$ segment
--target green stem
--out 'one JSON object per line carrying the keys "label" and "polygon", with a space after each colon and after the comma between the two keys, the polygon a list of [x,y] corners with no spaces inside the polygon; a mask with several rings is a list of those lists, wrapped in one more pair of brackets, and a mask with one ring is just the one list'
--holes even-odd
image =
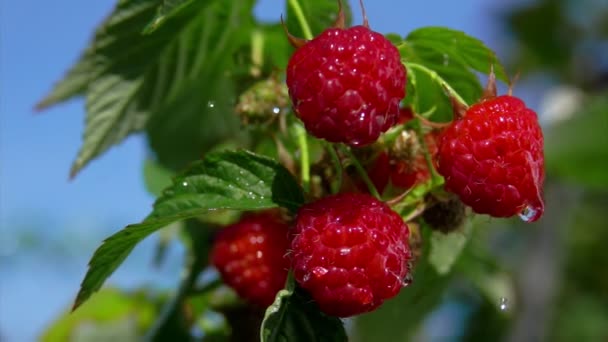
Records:
{"label": "green stem", "polygon": [[426,143],[420,122],[420,120],[418,120],[414,127],[417,134],[418,140],[422,148],[424,157],[428,168],[431,174],[432,187],[440,183],[441,177],[436,171],[433,163],[431,154],[430,154],[428,146]]}
{"label": "green stem", "polygon": [[300,151],[300,172],[301,176],[302,186],[305,192],[310,192],[310,166],[309,153],[307,139],[306,130],[300,125],[296,125],[296,129],[297,139]]}
{"label": "green stem", "polygon": [[352,152],[350,148],[342,146],[342,150],[349,158],[351,163],[354,165],[357,172],[361,178],[368,188],[369,192],[380,201],[381,197],[377,190],[375,186],[370,179],[366,171],[358,160]]}
{"label": "green stem", "polygon": [[416,63],[406,62],[406,66],[412,69],[416,69],[425,73],[429,75],[431,79],[437,82],[447,90],[450,94],[454,98],[461,103],[468,106],[467,102],[450,86],[448,82],[443,79],[436,71],[430,69],[423,65]]}
{"label": "green stem", "polygon": [[324,145],[326,150],[329,154],[331,159],[334,166],[337,177],[337,179],[333,186],[332,191],[333,194],[336,194],[342,186],[343,178],[342,179],[343,173],[342,165],[337,153],[333,145],[333,144],[324,141]]}
{"label": "green stem", "polygon": [[288,2],[289,4],[292,8],[303,32],[304,36],[305,39],[310,40],[313,38],[312,32],[310,27],[306,19],[301,6],[298,0],[289,0]]}

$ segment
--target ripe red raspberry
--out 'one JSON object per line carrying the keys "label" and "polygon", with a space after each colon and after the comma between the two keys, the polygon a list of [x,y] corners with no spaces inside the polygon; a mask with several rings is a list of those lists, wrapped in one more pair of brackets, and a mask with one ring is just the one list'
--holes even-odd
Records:
{"label": "ripe red raspberry", "polygon": [[366,20],[363,26],[329,28],[312,40],[299,47],[288,62],[286,81],[295,112],[312,135],[333,142],[340,142],[355,146],[367,145],[376,141],[379,135],[395,125],[399,116],[399,102],[405,97],[406,71],[396,47],[382,35],[369,29]]}
{"label": "ripe red raspberry", "polygon": [[488,214],[495,217],[508,217],[518,214],[525,220],[531,222],[540,218],[544,210],[542,191],[545,174],[544,168],[543,137],[536,113],[527,107],[521,99],[508,95],[496,97],[490,97],[470,107],[463,116],[458,118],[446,129],[441,138],[438,155],[438,170],[445,178],[446,189],[458,195],[464,203],[480,214]]}
{"label": "ripe red raspberry", "polygon": [[408,245],[409,231],[402,218],[385,204],[366,194],[344,193],[323,198],[302,207],[297,214],[294,239],[292,243],[292,264],[295,278],[300,285],[307,290],[323,312],[333,316],[346,317],[374,310],[386,300],[398,294],[404,283],[409,271],[408,261],[412,256]]}
{"label": "ripe red raspberry", "polygon": [[231,287],[243,298],[254,304],[265,307],[272,303],[277,292],[284,287],[289,266],[289,260],[286,255],[289,245],[288,225],[280,220],[276,212],[269,211],[255,214],[247,214],[238,222],[225,228],[219,232],[211,252],[211,261],[220,273],[225,283]]}

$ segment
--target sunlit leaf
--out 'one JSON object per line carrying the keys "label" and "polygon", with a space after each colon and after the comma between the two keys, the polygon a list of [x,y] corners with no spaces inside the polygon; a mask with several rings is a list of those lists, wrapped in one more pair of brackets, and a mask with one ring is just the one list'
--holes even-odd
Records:
{"label": "sunlit leaf", "polygon": [[94,254],[89,263],[89,269],[82,283],[74,305],[76,309],[102,286],[105,281],[124,260],[138,243],[157,230],[173,222],[198,216],[217,209],[254,210],[282,206],[294,212],[304,201],[302,192],[298,184],[288,171],[275,161],[244,151],[235,152],[219,152],[208,155],[205,159],[194,164],[185,172],[173,179],[173,185],[164,191],[162,196],[156,201],[153,212],[142,223],[130,225],[106,239]]}

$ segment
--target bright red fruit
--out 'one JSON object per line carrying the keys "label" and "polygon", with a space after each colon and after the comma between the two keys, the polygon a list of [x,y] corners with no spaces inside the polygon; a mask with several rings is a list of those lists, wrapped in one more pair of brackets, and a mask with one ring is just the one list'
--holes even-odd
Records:
{"label": "bright red fruit", "polygon": [[382,35],[369,29],[366,25],[346,29],[340,28],[329,28],[318,36],[297,49],[290,59],[287,68],[286,81],[295,112],[312,135],[333,142],[340,142],[355,146],[367,145],[376,141],[379,135],[395,125],[399,116],[399,102],[405,97],[406,71],[396,47]]}
{"label": "bright red fruit", "polygon": [[462,117],[456,119],[443,133],[440,142],[438,154],[438,170],[445,178],[446,189],[458,195],[462,201],[478,213],[499,217],[508,217],[519,214],[524,220],[531,222],[540,218],[544,210],[542,193],[545,174],[543,148],[543,137],[536,113],[526,107],[523,101],[515,97],[506,95],[497,97],[491,97],[470,107]]}
{"label": "bright red fruit", "polygon": [[211,253],[211,262],[219,271],[225,283],[231,287],[243,298],[254,304],[265,307],[272,303],[277,292],[284,287],[289,267],[289,260],[286,255],[289,245],[288,225],[279,218],[276,212],[270,211],[266,212],[247,214],[237,223],[227,227],[220,231],[213,246]]}
{"label": "bright red fruit", "polygon": [[402,218],[385,204],[368,195],[362,194],[345,193],[326,197],[301,207],[296,217],[295,237],[292,243],[292,263],[295,278],[300,285],[307,290],[323,312],[333,316],[346,317],[374,310],[386,300],[398,294],[409,272],[408,260],[412,257],[408,244],[409,231]]}

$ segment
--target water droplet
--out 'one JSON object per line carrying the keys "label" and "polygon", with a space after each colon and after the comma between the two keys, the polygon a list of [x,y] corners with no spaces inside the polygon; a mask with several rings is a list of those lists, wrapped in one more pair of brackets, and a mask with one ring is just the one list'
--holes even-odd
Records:
{"label": "water droplet", "polygon": [[256,197],[256,196],[253,192],[249,191],[247,194],[247,197],[251,199],[255,199]]}
{"label": "water droplet", "polygon": [[183,187],[187,187],[189,185],[187,181],[183,181],[182,184]]}
{"label": "water droplet", "polygon": [[207,107],[210,108],[214,108],[215,106],[215,101],[208,101],[207,103]]}
{"label": "water droplet", "polygon": [[413,281],[413,277],[411,272],[408,272],[404,278],[402,280],[402,286],[405,287],[409,286]]}
{"label": "water droplet", "polygon": [[542,216],[542,211],[536,208],[529,205],[528,205],[519,213],[519,217],[525,222],[533,222],[540,218],[541,214]]}
{"label": "water droplet", "polygon": [[273,114],[277,115],[278,114],[282,111],[281,110],[280,108],[275,106],[272,110]]}
{"label": "water droplet", "polygon": [[316,277],[320,277],[328,273],[328,270],[326,268],[322,267],[314,267],[312,271],[312,274]]}
{"label": "water droplet", "polygon": [[508,303],[508,302],[507,298],[503,297],[501,297],[500,300],[499,307],[501,311],[505,311],[509,308]]}
{"label": "water droplet", "polygon": [[446,66],[449,64],[449,55],[445,54],[443,54],[443,65]]}

